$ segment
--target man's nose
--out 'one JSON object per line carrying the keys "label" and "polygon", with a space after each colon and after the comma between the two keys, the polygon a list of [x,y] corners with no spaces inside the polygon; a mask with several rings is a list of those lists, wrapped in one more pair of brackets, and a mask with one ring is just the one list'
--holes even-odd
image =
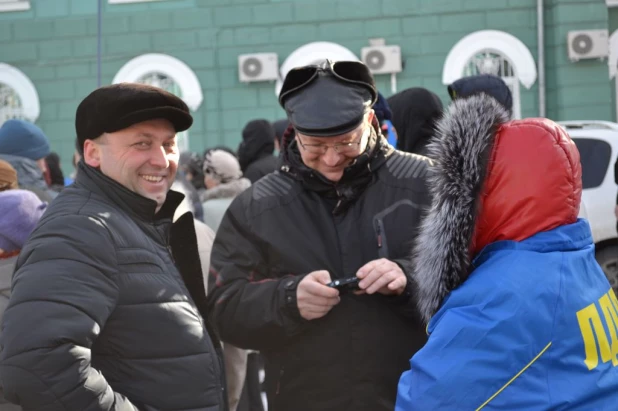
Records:
{"label": "man's nose", "polygon": [[154,166],[159,168],[166,169],[169,167],[169,162],[165,148],[163,146],[159,147],[151,149],[150,163]]}
{"label": "man's nose", "polygon": [[322,155],[322,159],[325,165],[331,167],[335,166],[339,163],[341,156],[333,147],[328,147],[327,152]]}

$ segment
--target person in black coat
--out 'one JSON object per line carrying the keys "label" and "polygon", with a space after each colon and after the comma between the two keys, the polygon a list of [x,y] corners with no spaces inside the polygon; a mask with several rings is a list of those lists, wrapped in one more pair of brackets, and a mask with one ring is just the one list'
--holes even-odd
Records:
{"label": "person in black coat", "polygon": [[239,146],[238,151],[238,158],[244,177],[248,179],[253,183],[268,174],[273,172],[277,166],[277,159],[273,154],[275,147],[276,134],[272,124],[266,120],[251,120],[245,127],[242,132],[242,141]]}
{"label": "person in black coat", "polygon": [[392,96],[387,99],[389,105],[392,113],[392,122],[397,134],[397,149],[406,152],[424,155],[427,155],[426,147],[432,137],[435,133],[435,126],[438,120],[442,117],[443,111],[443,107],[439,97],[434,93],[426,89],[418,87],[404,90]]}
{"label": "person in black coat", "polygon": [[[293,70],[286,77],[279,100],[296,132],[284,135],[279,170],[262,178],[234,200],[223,218],[212,250],[209,304],[210,315],[223,341],[242,348],[259,350],[266,358],[266,389],[270,411],[306,411],[321,410],[390,411],[394,409],[398,380],[412,356],[427,340],[417,312],[410,253],[425,207],[429,204],[426,180],[431,160],[394,150],[382,135],[372,107],[378,97],[373,78],[366,66],[359,62],[328,62],[320,68],[308,67]],[[335,280],[348,280],[350,289],[336,287]]]}
{"label": "person in black coat", "polygon": [[193,122],[188,107],[176,96],[151,86],[123,83],[97,89],[84,99],[76,111],[76,128],[82,156],[75,184],[64,189],[50,205],[19,255],[12,281],[12,294],[4,315],[0,343],[0,378],[6,398],[28,410],[64,411],[209,410],[227,410],[227,402],[220,344],[206,318],[206,293],[199,256],[193,216],[187,212],[173,223],[174,212],[185,196],[170,189],[176,174],[178,162],[177,132],[188,129]]}

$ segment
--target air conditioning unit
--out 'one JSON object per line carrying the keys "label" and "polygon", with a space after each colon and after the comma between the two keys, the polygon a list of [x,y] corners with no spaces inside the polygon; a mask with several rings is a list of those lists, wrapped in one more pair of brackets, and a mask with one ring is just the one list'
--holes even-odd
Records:
{"label": "air conditioning unit", "polygon": [[238,55],[238,59],[239,81],[244,82],[275,81],[279,78],[278,55],[275,53],[259,53],[255,54]]}
{"label": "air conditioning unit", "polygon": [[385,74],[398,73],[402,71],[401,51],[399,46],[390,46],[382,45],[380,46],[375,46],[365,47],[361,49],[361,59],[368,67],[373,74]]}
{"label": "air conditioning unit", "polygon": [[609,43],[608,30],[586,30],[582,31],[569,31],[567,38],[568,55],[570,60],[575,61],[582,59],[604,58],[608,57],[609,51]]}

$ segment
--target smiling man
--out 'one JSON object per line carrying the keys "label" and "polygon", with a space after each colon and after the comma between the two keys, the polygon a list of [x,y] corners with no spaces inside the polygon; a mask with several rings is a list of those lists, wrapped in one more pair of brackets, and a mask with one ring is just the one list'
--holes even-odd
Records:
{"label": "smiling man", "polygon": [[172,224],[172,218],[184,195],[169,190],[175,178],[179,157],[175,133],[188,129],[193,122],[187,106],[176,96],[154,87],[126,83],[97,89],[83,100],[76,112],[76,128],[82,159],[75,184],[65,189],[50,206],[19,256],[13,278],[11,299],[5,313],[0,341],[0,379],[8,400],[22,405],[24,410],[123,410],[226,410],[226,399],[219,344],[209,329],[205,313],[206,299],[192,216],[188,213]]}
{"label": "smiling man", "polygon": [[[266,381],[269,409],[302,411],[319,410],[389,411],[394,409],[398,378],[407,367],[407,360],[426,340],[425,331],[416,313],[416,302],[408,253],[416,235],[423,208],[429,203],[425,182],[429,160],[424,157],[395,151],[382,136],[372,108],[378,95],[368,67],[358,62],[327,62],[324,66],[296,68],[286,77],[279,99],[295,132],[295,138],[283,137],[280,170],[264,177],[234,200],[220,225],[211,258],[210,313],[223,341],[243,348],[260,350],[266,358]],[[357,282],[360,289],[350,292],[327,285],[334,280]]]}

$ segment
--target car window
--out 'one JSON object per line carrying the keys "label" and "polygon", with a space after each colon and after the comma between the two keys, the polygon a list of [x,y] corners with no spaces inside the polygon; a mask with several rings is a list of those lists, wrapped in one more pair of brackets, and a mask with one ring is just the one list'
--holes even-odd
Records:
{"label": "car window", "polygon": [[582,168],[583,189],[599,187],[602,183],[607,172],[611,156],[611,146],[605,141],[592,138],[572,138],[579,150]]}

